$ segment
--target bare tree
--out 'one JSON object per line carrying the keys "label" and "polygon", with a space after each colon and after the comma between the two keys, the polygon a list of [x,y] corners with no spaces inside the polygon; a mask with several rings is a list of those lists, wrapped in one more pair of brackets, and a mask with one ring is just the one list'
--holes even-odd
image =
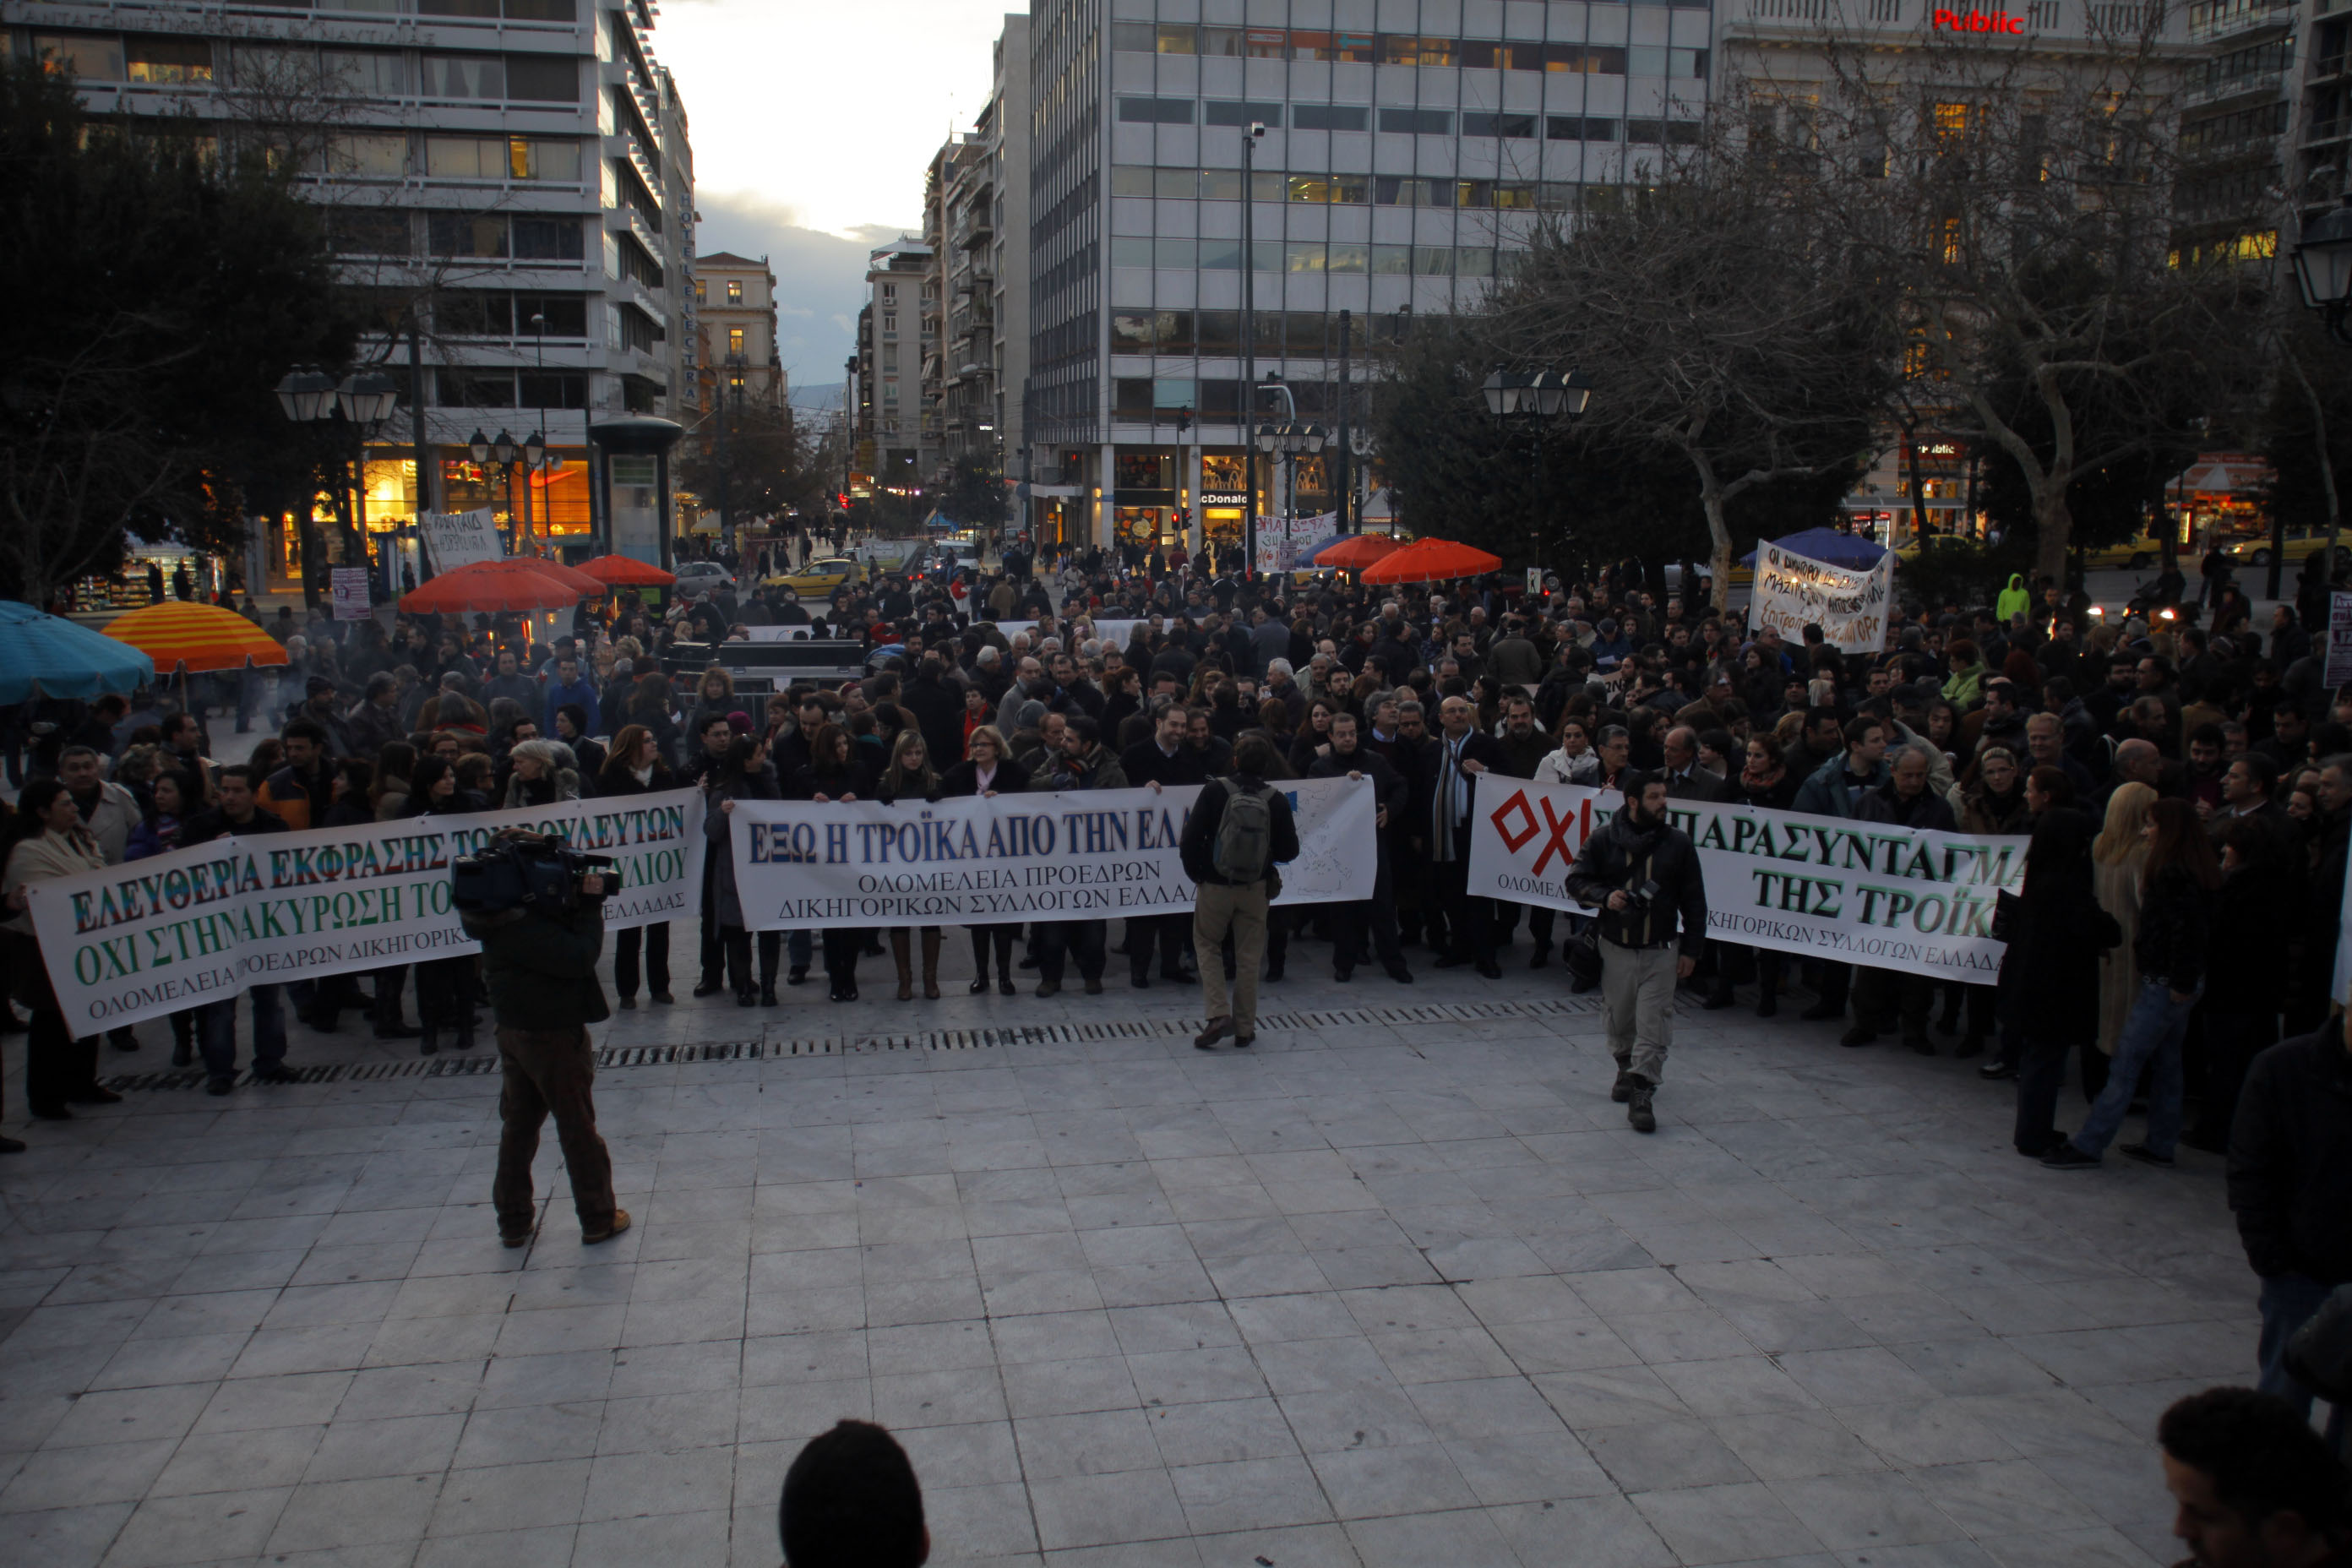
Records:
{"label": "bare tree", "polygon": [[[1759,103],[1778,96],[1783,110],[1771,158],[1789,211],[1848,247],[1847,271],[1871,279],[1902,340],[1903,383],[1948,434],[1998,448],[2021,471],[2037,531],[2037,572],[2061,581],[2073,532],[2069,489],[2108,468],[2177,442],[2243,355],[2263,282],[2236,262],[2263,241],[2224,214],[2201,243],[2185,243],[2180,196],[2199,150],[2179,121],[2185,50],[2167,34],[2162,6],[2094,7],[2090,48],[2053,50],[2029,36],[2011,43],[1933,32],[1890,51],[1859,31],[1830,24],[1813,49],[1784,51],[1749,79]],[[2132,24],[2121,33],[2099,25],[2110,14]]]}
{"label": "bare tree", "polygon": [[1590,208],[1572,225],[1540,233],[1523,272],[1496,295],[1486,323],[1496,357],[1580,367],[1595,387],[1585,433],[1595,443],[1676,453],[1694,476],[1707,527],[1717,607],[1727,603],[1734,543],[1727,509],[1744,493],[1772,482],[1814,476],[1865,459],[1895,357],[1877,287],[1808,226],[1802,209],[1786,201],[1780,171],[1748,155],[1735,112],[1721,110],[1708,136],[1695,147],[1665,153],[1614,202]]}

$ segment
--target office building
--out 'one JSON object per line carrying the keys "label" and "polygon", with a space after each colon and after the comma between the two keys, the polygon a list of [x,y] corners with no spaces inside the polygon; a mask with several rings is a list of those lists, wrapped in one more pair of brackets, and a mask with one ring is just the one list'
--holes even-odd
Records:
{"label": "office building", "polygon": [[937,331],[937,286],[932,248],[912,236],[904,236],[869,253],[866,299],[858,318],[857,350],[850,388],[856,428],[850,493],[855,500],[879,489],[909,495],[923,484],[929,471],[920,465],[923,346]]}
{"label": "office building", "polygon": [[[1694,138],[1709,94],[1710,15],[1704,5],[1314,0],[1245,11],[1239,0],[1125,0],[1108,13],[1076,0],[1044,0],[1031,20],[1031,445],[1040,480],[1028,522],[1044,539],[1148,544],[1187,533],[1238,542],[1247,500],[1243,383],[1244,338],[1254,346],[1257,378],[1289,389],[1260,410],[1327,424],[1362,417],[1367,347],[1414,320],[1466,309],[1483,296],[1546,215],[1573,210],[1589,186],[1619,184],[1662,144]],[[1334,451],[1282,473],[1283,508],[1311,515],[1333,508]],[[1252,331],[1244,333],[1244,135],[1252,123],[1266,128],[1250,160]],[[1256,465],[1261,510],[1272,510],[1267,464]],[[1343,318],[1351,370],[1339,381]]]}
{"label": "office building", "polygon": [[[379,542],[420,510],[491,507],[572,554],[592,550],[587,426],[630,414],[673,415],[691,400],[692,169],[686,110],[676,83],[653,56],[651,0],[281,0],[236,10],[170,0],[78,4],[0,0],[0,16],[19,56],[47,57],[77,77],[91,111],[101,116],[182,115],[220,125],[255,118],[255,105],[289,105],[328,129],[310,141],[301,178],[306,194],[336,208],[333,230],[347,278],[398,308],[397,330],[362,342],[361,359],[383,363],[401,388],[401,409],[372,440],[364,469],[367,527]],[[543,436],[561,466],[529,475],[520,463],[478,465],[467,447],[474,431]],[[263,592],[299,588],[298,528],[285,516],[265,521]],[[421,432],[409,399],[411,344],[421,356],[425,394]]]}
{"label": "office building", "polygon": [[941,460],[977,458],[1004,471],[1012,468],[1024,445],[1021,397],[1028,360],[1027,319],[1028,18],[1009,14],[993,49],[991,95],[956,152],[952,176],[943,193],[938,281],[944,302],[939,392]]}

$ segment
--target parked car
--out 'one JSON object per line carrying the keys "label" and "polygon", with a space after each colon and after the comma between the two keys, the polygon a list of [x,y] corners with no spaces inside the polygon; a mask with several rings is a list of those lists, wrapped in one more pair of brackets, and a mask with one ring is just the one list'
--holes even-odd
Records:
{"label": "parked car", "polygon": [[[2291,526],[2284,531],[2282,560],[2288,564],[2299,564],[2326,547],[2326,530]],[[2265,567],[2270,563],[2272,552],[2270,536],[2266,533],[2236,538],[2222,545],[2222,552],[2233,565]],[[2339,570],[2352,562],[2352,534],[2339,534],[2336,560]]]}
{"label": "parked car", "polygon": [[688,561],[677,564],[674,569],[677,593],[688,598],[704,591],[732,590],[736,579],[721,563],[707,561]]}

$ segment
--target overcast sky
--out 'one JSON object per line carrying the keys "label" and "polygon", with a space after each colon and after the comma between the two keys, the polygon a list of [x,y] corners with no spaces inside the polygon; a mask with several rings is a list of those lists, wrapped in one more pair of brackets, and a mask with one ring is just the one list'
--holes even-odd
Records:
{"label": "overcast sky", "polygon": [[780,354],[794,386],[837,383],[853,342],[867,251],[904,231],[920,232],[923,174],[930,156],[950,135],[969,130],[991,87],[992,50],[1006,6],[971,0],[667,0],[655,35],[657,57],[676,76],[689,115],[700,224],[697,249],[768,257],[777,276]]}

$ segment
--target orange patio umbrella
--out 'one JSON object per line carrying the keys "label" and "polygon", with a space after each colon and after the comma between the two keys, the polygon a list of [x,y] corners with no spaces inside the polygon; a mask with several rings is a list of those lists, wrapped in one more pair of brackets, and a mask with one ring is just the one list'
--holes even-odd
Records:
{"label": "orange patio umbrella", "polygon": [[1365,569],[1404,548],[1402,542],[1384,533],[1360,533],[1349,536],[1325,547],[1313,557],[1317,566],[1356,570]]}
{"label": "orange patio umbrella", "polygon": [[1367,585],[1440,581],[1472,576],[1500,570],[1500,557],[1455,542],[1427,538],[1403,547],[1379,561],[1362,574],[1362,580]]}
{"label": "orange patio umbrella", "polygon": [[519,612],[568,608],[586,594],[604,591],[592,579],[581,579],[591,584],[587,589],[557,577],[557,570],[577,578],[582,574],[541,559],[507,558],[469,563],[441,574],[398,601],[403,610],[416,613]]}
{"label": "orange patio umbrella", "polygon": [[167,600],[124,615],[104,626],[104,633],[150,656],[159,674],[183,668],[192,673],[244,668],[249,660],[255,666],[283,666],[289,661],[282,647],[246,617],[222,606]]}
{"label": "orange patio umbrella", "polygon": [[549,576],[574,589],[581,595],[601,595],[606,592],[606,584],[595,577],[548,555],[534,555],[518,558]]}
{"label": "orange patio umbrella", "polygon": [[675,584],[676,575],[655,565],[621,554],[605,554],[580,563],[576,570],[608,587]]}

